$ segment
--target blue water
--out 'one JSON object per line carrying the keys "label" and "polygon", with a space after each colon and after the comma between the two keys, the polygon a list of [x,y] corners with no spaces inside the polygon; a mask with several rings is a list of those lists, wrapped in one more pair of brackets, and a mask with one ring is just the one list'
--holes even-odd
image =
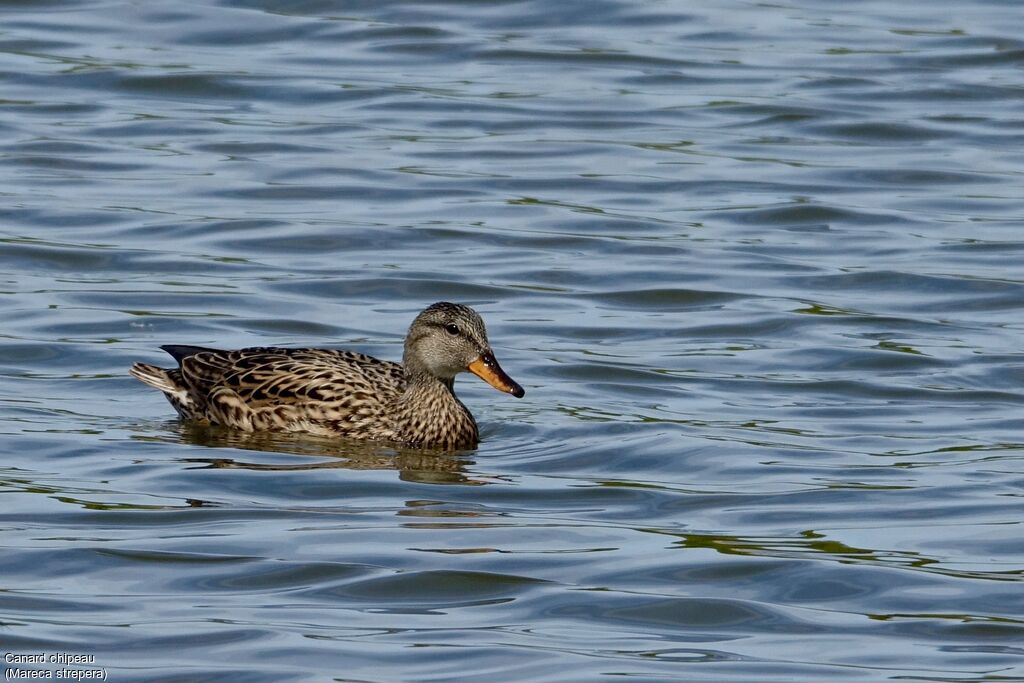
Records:
{"label": "blue water", "polygon": [[[1024,681],[1024,349],[1024,159],[1022,14],[1018,2],[626,2],[268,2],[125,3],[56,1],[0,3],[0,585],[0,654],[88,654],[94,661],[66,668],[106,673],[108,681],[531,681],[660,680],[817,682],[823,680]],[[131,362],[167,363],[159,344],[334,346],[399,360],[403,335],[416,312],[437,299],[468,303],[483,313],[498,359],[528,393],[518,401],[464,375],[456,387],[482,427],[479,450],[445,454],[293,436],[250,435],[180,424],[161,395],[127,376]],[[60,670],[59,663],[4,663],[5,670]]]}

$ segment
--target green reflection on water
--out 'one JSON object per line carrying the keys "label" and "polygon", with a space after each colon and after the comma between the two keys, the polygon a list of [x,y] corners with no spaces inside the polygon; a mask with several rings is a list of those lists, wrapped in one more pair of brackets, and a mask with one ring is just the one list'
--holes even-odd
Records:
{"label": "green reflection on water", "polygon": [[811,530],[806,530],[799,533],[801,538],[785,537],[765,537],[761,538],[719,534],[667,534],[680,537],[674,547],[690,549],[708,549],[726,555],[790,558],[805,558],[809,555],[818,555],[843,564],[869,564],[922,571],[960,578],[1020,582],[1024,576],[1024,571],[1018,570],[996,571],[971,571],[950,569],[942,566],[942,560],[925,556],[918,552],[854,547],[840,541],[827,539],[824,534]]}

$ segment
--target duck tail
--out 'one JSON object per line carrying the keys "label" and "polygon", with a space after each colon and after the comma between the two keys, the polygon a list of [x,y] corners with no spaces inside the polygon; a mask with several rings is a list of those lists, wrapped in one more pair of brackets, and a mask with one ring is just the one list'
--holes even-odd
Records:
{"label": "duck tail", "polygon": [[135,363],[129,371],[132,376],[144,383],[161,391],[179,414],[182,418],[192,418],[195,411],[195,405],[189,394],[188,388],[181,380],[181,372],[177,369],[170,370],[143,363]]}
{"label": "duck tail", "polygon": [[129,371],[132,376],[144,383],[166,393],[177,393],[182,391],[183,387],[178,386],[176,382],[170,377],[167,370],[154,366],[143,363],[135,363]]}

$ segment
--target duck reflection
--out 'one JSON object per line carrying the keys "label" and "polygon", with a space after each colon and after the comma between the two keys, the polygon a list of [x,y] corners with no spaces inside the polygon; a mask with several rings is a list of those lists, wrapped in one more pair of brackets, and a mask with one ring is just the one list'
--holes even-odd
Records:
{"label": "duck reflection", "polygon": [[196,446],[222,449],[226,448],[310,457],[318,460],[289,463],[252,461],[233,457],[190,457],[180,459],[201,468],[211,468],[283,471],[329,469],[370,470],[396,470],[402,480],[422,483],[480,485],[492,482],[470,476],[465,469],[476,463],[466,455],[444,450],[418,449],[389,446],[371,442],[273,432],[246,432],[217,426],[174,422],[167,425],[167,434],[138,436],[138,440],[185,443]]}

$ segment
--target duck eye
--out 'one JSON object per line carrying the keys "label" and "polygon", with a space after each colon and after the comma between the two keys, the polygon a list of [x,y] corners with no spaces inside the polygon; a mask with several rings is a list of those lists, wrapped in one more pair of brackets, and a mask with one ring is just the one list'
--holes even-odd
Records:
{"label": "duck eye", "polygon": [[460,330],[458,326],[452,323],[445,325],[445,330],[451,335],[455,336],[459,334]]}

